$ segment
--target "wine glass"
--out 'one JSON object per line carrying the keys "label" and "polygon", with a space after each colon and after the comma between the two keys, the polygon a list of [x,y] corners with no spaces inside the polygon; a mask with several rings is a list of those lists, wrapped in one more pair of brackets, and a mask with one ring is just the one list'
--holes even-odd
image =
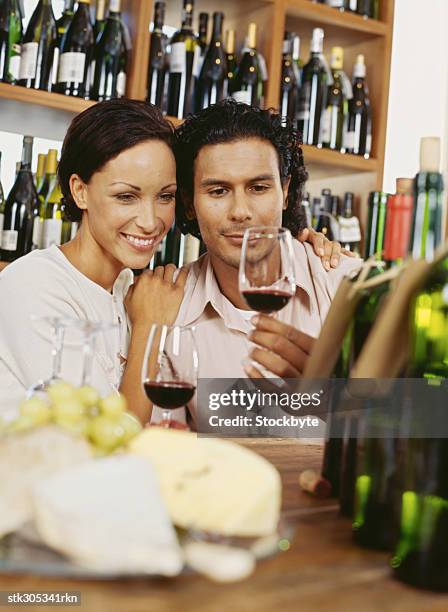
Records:
{"label": "wine glass", "polygon": [[147,340],[142,369],[141,379],[144,390],[149,400],[163,410],[162,422],[166,428],[170,428],[171,416],[170,411],[186,405],[193,397],[197,386],[198,368],[198,353],[192,328],[187,327],[153,324]]}
{"label": "wine glass", "polygon": [[83,357],[81,380],[81,386],[90,385],[92,376],[92,366],[95,347],[95,341],[97,336],[102,333],[114,329],[118,328],[118,324],[98,321],[79,321],[77,326],[83,335],[82,349]]}
{"label": "wine glass", "polygon": [[294,272],[294,256],[291,233],[288,229],[268,226],[253,227],[246,230],[243,239],[239,271],[239,291],[251,309],[266,314],[271,314],[284,308],[295,294],[296,288]]}

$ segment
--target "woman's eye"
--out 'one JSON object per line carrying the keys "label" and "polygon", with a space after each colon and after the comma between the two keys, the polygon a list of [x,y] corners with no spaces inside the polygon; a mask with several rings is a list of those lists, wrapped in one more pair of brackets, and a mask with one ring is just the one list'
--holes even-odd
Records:
{"label": "woman's eye", "polygon": [[164,202],[171,202],[175,200],[175,193],[164,193],[160,195],[160,199]]}
{"label": "woman's eye", "polygon": [[134,198],[135,197],[134,194],[130,194],[126,193],[127,194],[118,194],[116,197],[119,201],[127,203],[127,202],[131,202]]}
{"label": "woman's eye", "polygon": [[211,195],[215,197],[220,197],[224,196],[227,192],[228,190],[222,187],[218,187],[220,188],[215,188],[209,192],[209,195]]}

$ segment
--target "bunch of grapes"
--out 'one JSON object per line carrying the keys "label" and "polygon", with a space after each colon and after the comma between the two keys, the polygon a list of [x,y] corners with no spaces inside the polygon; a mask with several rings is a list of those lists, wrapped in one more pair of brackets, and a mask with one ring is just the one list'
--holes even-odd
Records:
{"label": "bunch of grapes", "polygon": [[35,397],[23,401],[20,406],[20,416],[5,429],[7,433],[23,431],[42,425],[53,423],[77,435],[84,436],[93,446],[98,454],[107,454],[115,451],[126,444],[140,432],[142,428],[137,418],[128,412],[125,397],[119,394],[115,394],[102,399],[94,388],[87,386],[77,388],[65,382],[56,382],[49,387],[45,398]]}

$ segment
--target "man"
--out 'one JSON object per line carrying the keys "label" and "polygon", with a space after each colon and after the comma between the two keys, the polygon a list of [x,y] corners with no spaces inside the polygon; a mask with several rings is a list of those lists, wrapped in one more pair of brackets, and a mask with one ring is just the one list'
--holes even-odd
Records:
{"label": "man", "polygon": [[[288,227],[295,236],[307,226],[301,202],[301,193],[307,177],[297,134],[290,126],[283,127],[280,115],[227,100],[186,120],[178,130],[176,148],[178,183],[177,221],[185,232],[202,237],[208,252],[190,267],[183,301],[176,322],[183,325],[195,325],[200,359],[200,378],[236,378],[259,375],[263,366],[278,375],[299,376],[314,339],[318,336],[332,299],[343,276],[360,268],[361,260],[343,256],[337,269],[324,269],[320,259],[309,244],[294,241],[296,295],[277,316],[277,321],[271,321],[266,317],[258,317],[258,328],[254,331],[251,321],[256,313],[250,311],[238,288],[238,273],[243,233],[248,228],[261,225]],[[256,341],[261,348],[254,348],[250,340]],[[287,334],[286,342],[277,340]]]}

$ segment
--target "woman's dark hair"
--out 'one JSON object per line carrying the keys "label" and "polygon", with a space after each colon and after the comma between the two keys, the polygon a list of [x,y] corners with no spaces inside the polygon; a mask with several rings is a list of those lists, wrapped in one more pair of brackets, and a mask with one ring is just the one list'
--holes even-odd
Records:
{"label": "woman's dark hair", "polygon": [[96,104],[75,117],[71,123],[63,143],[61,157],[58,167],[58,177],[64,200],[67,217],[72,221],[80,221],[83,213],[76,204],[71,194],[69,182],[72,174],[77,174],[87,184],[94,173],[98,171],[109,161],[131,147],[148,140],[160,140],[173,148],[173,127],[166,121],[158,108],[146,102],[124,99],[116,99]]}
{"label": "woman's dark hair", "polygon": [[176,221],[183,233],[190,233],[200,238],[200,233],[198,223],[191,213],[194,196],[194,163],[203,146],[225,143],[248,138],[259,138],[271,143],[277,151],[281,181],[285,181],[290,177],[290,182],[287,199],[287,207],[283,213],[282,224],[295,235],[307,226],[305,212],[301,204],[302,190],[308,176],[305,168],[299,135],[290,122],[285,120],[273,110],[263,110],[237,102],[232,99],[228,99],[211,106],[188,118],[176,131],[175,151],[177,167],[177,180],[178,186],[176,208]]}

